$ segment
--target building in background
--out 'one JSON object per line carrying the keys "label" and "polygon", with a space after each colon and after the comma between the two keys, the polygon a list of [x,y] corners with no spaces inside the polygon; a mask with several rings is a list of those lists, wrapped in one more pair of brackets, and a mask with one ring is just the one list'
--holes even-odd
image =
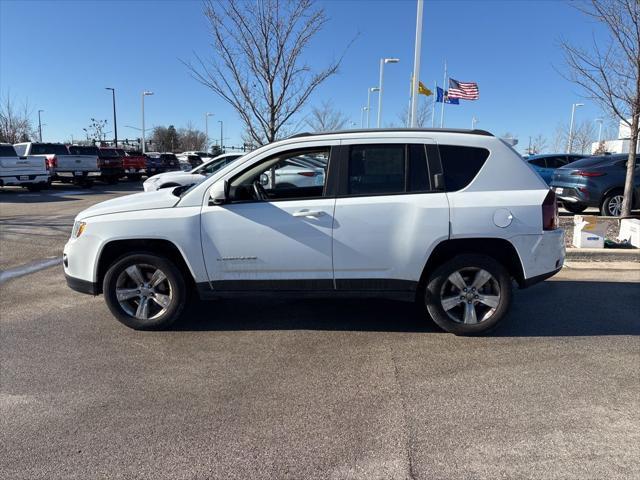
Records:
{"label": "building in background", "polygon": [[[591,146],[591,153],[628,153],[630,149],[630,135],[631,131],[630,126],[625,123],[621,120],[619,124],[618,138],[614,140],[604,140],[600,142],[593,142]],[[637,145],[640,146],[640,139]],[[627,120],[631,123],[631,118]],[[640,151],[639,147],[636,151]]]}

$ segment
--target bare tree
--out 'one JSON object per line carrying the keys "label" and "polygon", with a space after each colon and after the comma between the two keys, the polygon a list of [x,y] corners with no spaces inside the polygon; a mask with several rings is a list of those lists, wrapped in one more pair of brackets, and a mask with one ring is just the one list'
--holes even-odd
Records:
{"label": "bare tree", "polygon": [[322,102],[320,106],[313,107],[310,114],[307,118],[305,122],[310,129],[315,132],[331,131],[340,130],[346,128],[349,120],[344,113],[338,110],[333,107],[332,102],[327,100]]}
{"label": "bare tree", "polygon": [[323,8],[315,8],[312,0],[257,0],[249,2],[239,2],[232,0],[204,0],[204,10],[213,38],[213,53],[209,61],[196,56],[196,64],[186,63],[193,77],[216,93],[233,107],[239,115],[253,142],[261,145],[280,138],[284,129],[305,104],[315,89],[338,70],[342,57],[330,63],[327,67],[316,72],[304,62],[302,56],[313,38],[328,22]]}
{"label": "bare tree", "polygon": [[198,151],[206,149],[206,138],[205,133],[195,128],[193,123],[189,122],[185,128],[180,128],[177,132],[180,149],[183,151]]}
{"label": "bare tree", "polygon": [[578,7],[582,12],[604,25],[609,33],[607,45],[600,45],[594,40],[592,51],[572,45],[564,40],[561,44],[568,69],[567,78],[578,85],[584,90],[587,97],[596,101],[607,111],[630,127],[630,144],[624,192],[624,198],[621,215],[629,217],[632,205],[636,156],[640,115],[640,0],[590,0],[590,5]]}
{"label": "bare tree", "polygon": [[[433,101],[424,101],[419,98],[419,101],[417,111],[417,127],[426,127],[430,125],[431,117],[433,113]],[[398,118],[402,125],[408,126],[409,114],[409,110],[407,105],[398,115]]]}
{"label": "bare tree", "polygon": [[534,155],[539,154],[546,150],[547,146],[548,146],[546,138],[542,134],[538,134],[532,138],[530,136],[530,143],[527,152],[530,155]]}
{"label": "bare tree", "polygon": [[103,140],[106,134],[105,130],[107,124],[107,120],[103,120],[91,118],[91,122],[87,128],[83,128],[87,136],[87,140],[99,141]]}
{"label": "bare tree", "polygon": [[[592,144],[597,141],[595,123],[589,120],[585,120],[575,125],[572,134],[570,151],[573,153],[591,153]],[[566,151],[569,138],[569,125],[560,122],[557,127],[555,133],[553,145],[554,152],[562,152]]]}
{"label": "bare tree", "polygon": [[16,107],[14,100],[8,92],[6,96],[0,100],[0,142],[12,143],[13,144],[23,141],[28,141],[35,136],[35,131],[30,119],[30,108],[26,100],[22,107]]}

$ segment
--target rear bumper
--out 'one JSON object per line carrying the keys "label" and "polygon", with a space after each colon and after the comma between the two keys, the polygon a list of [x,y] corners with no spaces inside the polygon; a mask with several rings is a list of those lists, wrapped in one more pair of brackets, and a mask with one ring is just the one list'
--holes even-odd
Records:
{"label": "rear bumper", "polygon": [[524,289],[530,287],[547,279],[557,274],[563,267],[560,267],[555,270],[526,279],[519,286]]}
{"label": "rear bumper", "polygon": [[93,282],[88,281],[73,277],[65,273],[65,278],[68,286],[73,290],[78,292],[95,296],[99,294],[99,289],[97,284]]}
{"label": "rear bumper", "polygon": [[0,186],[18,186],[36,184],[44,184],[48,183],[49,178],[49,174],[23,174],[25,175],[15,174],[17,175],[0,176]]}
{"label": "rear bumper", "polygon": [[519,283],[522,288],[532,285],[552,276],[560,270],[564,263],[566,253],[565,249],[564,232],[561,228],[555,230],[545,231],[537,235],[520,235],[510,239],[517,251],[520,258],[523,271],[523,277]]}
{"label": "rear bumper", "polygon": [[556,195],[556,196],[560,201],[573,204],[577,204],[589,206],[599,206],[600,192],[596,192],[584,186],[556,184],[552,184],[552,188]]}
{"label": "rear bumper", "polygon": [[109,168],[111,167],[101,168],[101,176],[106,177],[119,177],[123,175],[125,170],[121,167]]}
{"label": "rear bumper", "polygon": [[103,172],[99,171],[55,171],[55,177],[61,178],[72,179],[80,179],[88,177],[95,178],[100,176]]}

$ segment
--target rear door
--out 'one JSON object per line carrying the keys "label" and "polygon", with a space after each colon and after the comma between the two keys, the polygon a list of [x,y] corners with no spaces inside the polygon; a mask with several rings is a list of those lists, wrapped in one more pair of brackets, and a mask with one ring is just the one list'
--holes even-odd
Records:
{"label": "rear door", "polygon": [[446,194],[435,189],[435,176],[441,174],[435,140],[403,138],[380,142],[351,139],[341,141],[340,174],[333,233],[333,256],[336,287],[340,290],[376,290],[411,291],[415,289],[432,248],[449,235],[449,206]]}

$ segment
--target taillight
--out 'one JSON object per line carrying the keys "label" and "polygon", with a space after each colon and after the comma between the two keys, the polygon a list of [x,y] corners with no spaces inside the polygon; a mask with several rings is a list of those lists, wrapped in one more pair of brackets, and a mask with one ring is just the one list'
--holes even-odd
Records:
{"label": "taillight", "polygon": [[305,171],[303,172],[297,172],[298,174],[299,175],[307,177],[312,177],[316,176],[316,172],[309,171]]}
{"label": "taillight", "polygon": [[554,230],[558,228],[558,211],[556,195],[553,190],[549,190],[549,191],[544,200],[542,206],[542,220],[543,230]]}
{"label": "taillight", "polygon": [[591,172],[587,171],[575,170],[570,173],[570,175],[574,176],[589,177],[598,177],[606,175],[606,173],[602,172]]}
{"label": "taillight", "polygon": [[47,169],[50,169],[57,168],[57,159],[56,155],[48,155],[46,158],[46,165]]}

